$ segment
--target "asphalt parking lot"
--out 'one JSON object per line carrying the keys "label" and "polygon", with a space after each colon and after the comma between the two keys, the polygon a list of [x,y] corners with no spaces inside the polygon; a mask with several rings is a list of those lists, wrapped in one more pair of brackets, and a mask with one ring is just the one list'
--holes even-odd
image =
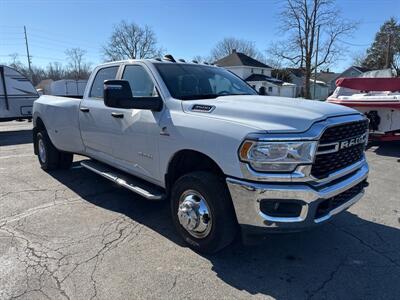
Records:
{"label": "asphalt parking lot", "polygon": [[272,236],[259,246],[245,247],[238,243],[214,256],[202,256],[185,247],[173,229],[167,204],[149,202],[80,167],[78,156],[72,170],[47,173],[41,170],[32,150],[31,122],[0,123],[0,299],[20,298],[25,299],[179,299],[183,298],[202,299],[242,299],[252,297],[259,299],[269,298],[280,299],[400,299],[400,144],[383,144],[370,147],[367,154],[371,169],[369,180],[370,184],[365,197],[348,211],[340,215],[333,221],[310,232]]}

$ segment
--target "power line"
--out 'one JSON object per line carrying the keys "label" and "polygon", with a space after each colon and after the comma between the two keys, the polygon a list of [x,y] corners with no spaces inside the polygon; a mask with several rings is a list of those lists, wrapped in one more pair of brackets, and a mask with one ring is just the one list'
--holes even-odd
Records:
{"label": "power line", "polygon": [[24,44],[23,42],[19,43],[0,43],[0,46],[20,46]]}
{"label": "power line", "polygon": [[[35,56],[37,55],[33,56],[32,55],[30,56],[31,58],[34,57],[36,59],[40,59],[51,60],[64,62],[66,60],[62,59],[53,57],[43,56]],[[16,53],[18,57],[26,57],[28,56],[24,54],[20,54]],[[10,54],[8,55],[0,55],[0,57],[12,57],[12,55]]]}
{"label": "power line", "polygon": [[6,38],[2,37],[2,39],[1,37],[2,41],[7,40],[5,41],[10,40],[24,40],[24,38],[23,37],[17,38],[14,37],[10,38]]}
{"label": "power line", "polygon": [[60,36],[60,34],[57,34],[57,37],[65,38],[62,40],[53,37],[56,35],[46,31],[40,30],[35,29],[34,35],[40,37],[53,40],[56,41],[65,42],[65,40],[71,41],[78,42],[83,45],[90,45],[91,47],[91,44],[86,41],[88,40],[84,40],[78,39],[74,36],[70,36],[63,34],[65,35]]}
{"label": "power line", "polygon": [[[45,31],[34,29],[29,35],[30,41],[34,40],[45,41],[46,43],[59,44],[71,46],[71,44],[76,44],[76,45],[86,49],[91,49],[95,51],[99,51],[99,49],[95,47],[87,41],[80,40],[75,37],[68,37],[64,35],[64,40],[63,37],[56,39],[53,34],[47,33]],[[24,39],[23,32],[4,32],[6,33],[0,31],[0,35],[2,36],[2,40],[10,40]],[[3,38],[3,35],[8,35],[8,38]],[[35,27],[30,27],[31,31]],[[60,37],[59,33],[56,37]],[[15,37],[15,35],[19,35],[19,37]]]}
{"label": "power line", "polygon": [[352,46],[359,47],[367,47],[371,45],[372,44],[358,44],[352,43],[338,39],[339,42]]}
{"label": "power line", "polygon": [[94,48],[93,45],[84,43],[79,41],[71,40],[65,41],[67,40],[60,40],[52,38],[45,37],[34,34],[32,34],[32,37],[37,40],[49,42],[57,44],[69,45],[74,44],[78,44],[85,48]]}
{"label": "power line", "polygon": [[[47,44],[42,44],[44,43],[37,44],[37,42],[32,42],[29,44],[33,45],[33,48],[38,48],[51,51],[62,52],[66,52],[64,51],[72,47],[70,47],[59,45],[55,45],[49,44],[47,47]],[[91,53],[94,54],[95,52],[99,52],[101,51],[88,50],[87,53]],[[86,50],[86,48],[82,48],[85,50]]]}

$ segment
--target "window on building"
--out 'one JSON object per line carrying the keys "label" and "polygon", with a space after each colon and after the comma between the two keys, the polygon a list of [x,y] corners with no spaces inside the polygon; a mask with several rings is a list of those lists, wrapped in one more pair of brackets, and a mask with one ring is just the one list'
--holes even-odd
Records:
{"label": "window on building", "polygon": [[264,69],[261,69],[261,74],[264,74]]}
{"label": "window on building", "polygon": [[270,85],[268,88],[268,92],[272,92],[273,90],[273,89]]}

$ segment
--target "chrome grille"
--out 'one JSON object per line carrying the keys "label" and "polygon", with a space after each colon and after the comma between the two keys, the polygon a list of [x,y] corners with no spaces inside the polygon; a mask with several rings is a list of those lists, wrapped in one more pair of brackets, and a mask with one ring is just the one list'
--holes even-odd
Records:
{"label": "chrome grille", "polygon": [[[356,162],[362,159],[365,147],[365,144],[357,144],[353,146],[350,146],[344,149],[336,148],[330,145],[348,139],[349,139],[361,136],[367,132],[368,128],[368,120],[364,120],[360,121],[338,125],[327,128],[321,137],[318,149],[320,153],[316,156],[314,163],[311,170],[311,174],[316,178],[321,179],[328,177],[332,173],[351,165]],[[328,148],[332,152],[326,153]]]}

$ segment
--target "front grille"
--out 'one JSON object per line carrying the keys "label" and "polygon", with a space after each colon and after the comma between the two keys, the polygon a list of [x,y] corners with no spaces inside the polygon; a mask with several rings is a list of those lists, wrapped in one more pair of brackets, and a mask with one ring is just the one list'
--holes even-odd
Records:
{"label": "front grille", "polygon": [[322,144],[330,143],[353,137],[362,135],[367,132],[368,126],[368,120],[364,120],[355,122],[338,125],[330,127],[326,129],[321,137],[320,142]]}
{"label": "front grille", "polygon": [[[311,173],[315,178],[320,179],[326,178],[329,174],[351,165],[356,162],[362,159],[365,146],[364,144],[359,144],[346,148],[337,150],[339,151],[323,154],[318,154],[315,159],[314,163],[312,167]],[[362,121],[355,122],[329,127],[323,134],[319,142],[320,146],[321,146],[360,136],[366,133],[368,129],[368,123],[367,119]]]}
{"label": "front grille", "polygon": [[318,205],[317,210],[315,215],[315,219],[317,219],[326,216],[329,212],[338,207],[342,205],[353,198],[362,191],[366,183],[364,181],[347,190],[340,194],[330,198],[323,201]]}

